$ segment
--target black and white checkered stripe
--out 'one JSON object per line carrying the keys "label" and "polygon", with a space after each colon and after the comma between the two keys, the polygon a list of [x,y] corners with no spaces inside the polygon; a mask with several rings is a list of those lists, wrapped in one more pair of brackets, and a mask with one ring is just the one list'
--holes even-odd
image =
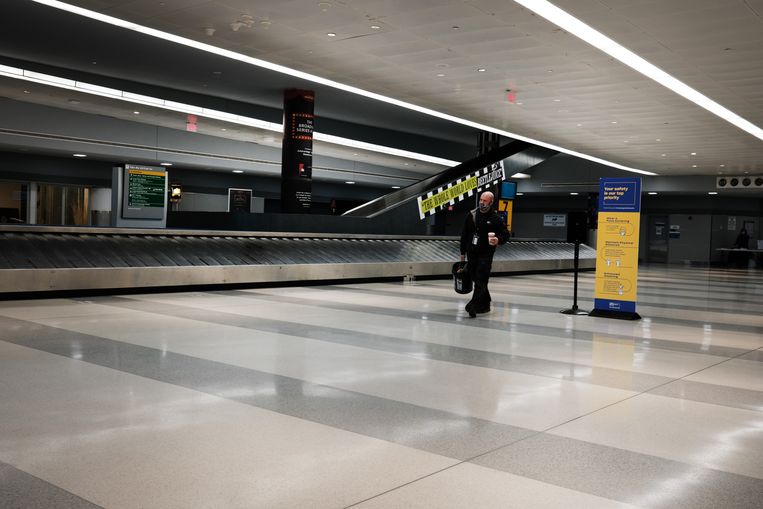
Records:
{"label": "black and white checkered stripe", "polygon": [[501,161],[471,173],[435,190],[429,192],[425,195],[418,197],[419,209],[421,211],[421,202],[426,199],[431,197],[468,179],[485,175],[498,168],[503,169],[504,179],[496,179],[484,185],[471,190],[440,206],[432,209],[420,215],[422,219],[428,215],[430,216],[441,210],[444,210],[446,207],[462,201],[468,197],[472,197],[476,193],[478,194],[484,190],[495,185],[499,182],[505,179],[505,170]]}

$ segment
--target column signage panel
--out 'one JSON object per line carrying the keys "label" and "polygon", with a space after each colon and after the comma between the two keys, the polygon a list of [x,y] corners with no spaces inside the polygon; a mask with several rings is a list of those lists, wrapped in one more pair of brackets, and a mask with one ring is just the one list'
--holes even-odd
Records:
{"label": "column signage panel", "polygon": [[149,219],[163,219],[164,217],[167,195],[167,173],[165,169],[158,167],[135,165],[125,165],[124,176],[122,211],[122,218]]}
{"label": "column signage panel", "polygon": [[641,193],[641,178],[601,178],[600,182],[595,293],[594,306],[591,316],[603,316],[632,319],[640,318],[636,312]]}
{"label": "column signage panel", "polygon": [[314,105],[315,96],[313,91],[292,89],[285,92],[284,99],[284,128],[282,149],[281,190],[281,211],[287,213],[308,213],[311,207],[312,158],[313,153]]}

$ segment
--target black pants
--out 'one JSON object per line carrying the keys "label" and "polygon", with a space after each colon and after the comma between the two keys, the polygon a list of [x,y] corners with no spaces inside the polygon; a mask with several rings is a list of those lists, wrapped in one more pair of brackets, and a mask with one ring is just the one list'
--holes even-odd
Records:
{"label": "black pants", "polygon": [[474,289],[472,298],[467,305],[476,312],[486,311],[490,308],[491,298],[488,288],[488,281],[490,276],[492,264],[492,256],[483,257],[472,255],[468,257],[467,267],[474,284]]}

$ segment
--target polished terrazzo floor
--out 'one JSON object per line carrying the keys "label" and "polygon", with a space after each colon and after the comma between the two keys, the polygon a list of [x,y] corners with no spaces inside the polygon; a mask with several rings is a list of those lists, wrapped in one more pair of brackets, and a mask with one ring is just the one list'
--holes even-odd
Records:
{"label": "polished terrazzo floor", "polygon": [[[655,266],[639,270],[639,322],[564,315],[557,311],[571,305],[572,277],[568,273],[492,278],[493,311],[472,320],[463,312],[464,298],[452,292],[451,282],[383,283],[0,302],[0,507],[7,508],[551,508],[759,508],[763,506],[763,272]],[[580,308],[591,308],[593,273],[582,274]]]}

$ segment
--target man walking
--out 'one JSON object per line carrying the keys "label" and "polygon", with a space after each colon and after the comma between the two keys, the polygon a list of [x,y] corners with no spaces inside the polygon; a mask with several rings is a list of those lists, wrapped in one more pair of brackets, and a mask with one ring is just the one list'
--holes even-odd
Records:
{"label": "man walking", "polygon": [[508,239],[508,233],[505,223],[492,207],[494,199],[493,192],[486,191],[480,196],[478,208],[471,211],[466,216],[460,243],[461,261],[468,257],[467,269],[474,283],[474,289],[472,298],[465,308],[471,318],[475,317],[477,313],[485,313],[490,311],[491,298],[488,289],[488,282],[490,275],[495,246],[505,243]]}

